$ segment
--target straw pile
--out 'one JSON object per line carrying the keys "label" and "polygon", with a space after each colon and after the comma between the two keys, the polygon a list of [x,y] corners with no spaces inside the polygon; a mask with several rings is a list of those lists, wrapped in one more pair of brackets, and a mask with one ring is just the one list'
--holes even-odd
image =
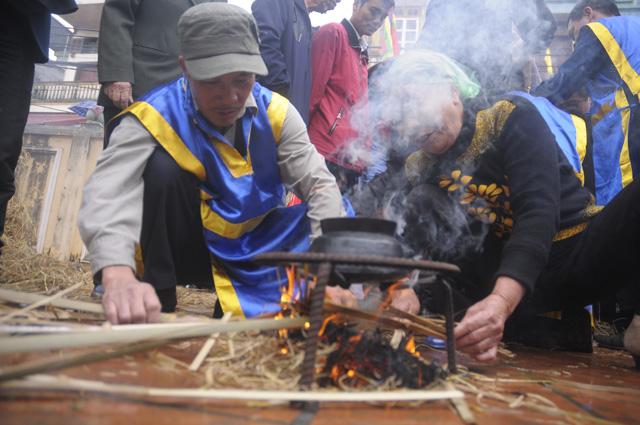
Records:
{"label": "straw pile", "polygon": [[83,286],[68,296],[69,298],[88,297],[92,289],[92,276],[86,264],[59,261],[45,254],[37,254],[31,243],[35,240],[35,226],[25,208],[12,200],[9,204],[4,236],[5,246],[0,257],[0,283],[4,289],[10,289],[26,292],[53,293],[79,282],[85,282]]}
{"label": "straw pile", "polygon": [[[80,282],[85,282],[82,286],[65,297],[68,298],[89,301],[94,286],[89,264],[83,262],[61,261],[51,257],[45,253],[37,254],[32,244],[36,239],[35,231],[36,227],[31,218],[26,207],[17,203],[14,198],[9,204],[3,239],[5,243],[0,260],[0,287],[18,291],[51,294]],[[191,289],[179,286],[177,290],[178,294],[178,309],[194,314],[211,315],[215,304],[216,297],[211,291]]]}

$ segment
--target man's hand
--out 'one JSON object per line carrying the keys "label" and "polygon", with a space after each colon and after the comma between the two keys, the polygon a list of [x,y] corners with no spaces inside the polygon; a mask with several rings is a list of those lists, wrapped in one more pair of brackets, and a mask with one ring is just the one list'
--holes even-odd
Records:
{"label": "man's hand", "polygon": [[456,327],[454,333],[456,341],[456,348],[472,356],[479,361],[494,361],[497,357],[498,345],[502,338],[506,320],[513,312],[524,295],[525,291],[524,287],[512,278],[502,276],[497,279],[495,288],[491,294],[468,309],[462,321]]}
{"label": "man's hand", "polygon": [[358,306],[358,303],[356,298],[352,292],[339,286],[327,286],[325,292],[326,297],[328,298],[331,303],[351,308],[354,308]]}
{"label": "man's hand", "polygon": [[129,267],[125,266],[112,266],[102,269],[102,280],[105,290],[102,300],[103,307],[108,321],[113,324],[144,323],[158,322],[160,318],[161,305],[154,289],[150,284],[138,281]]}
{"label": "man's hand", "polygon": [[106,83],[103,85],[105,93],[114,104],[116,106],[121,109],[125,109],[126,108],[133,103],[132,92],[132,87],[131,83],[127,82],[113,82],[109,83]]}
{"label": "man's hand", "polygon": [[409,313],[414,315],[418,313],[420,309],[420,305],[419,301],[415,292],[412,288],[403,288],[394,290],[391,294],[391,306],[395,308]]}

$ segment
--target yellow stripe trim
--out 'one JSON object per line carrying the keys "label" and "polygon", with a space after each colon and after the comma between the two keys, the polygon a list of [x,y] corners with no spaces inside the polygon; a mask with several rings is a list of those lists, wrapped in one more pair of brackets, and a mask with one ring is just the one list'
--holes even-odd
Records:
{"label": "yellow stripe trim", "polygon": [[554,242],[561,241],[567,239],[576,235],[584,231],[588,226],[588,222],[583,223],[579,224],[572,227],[561,230],[557,232],[553,239]]}
{"label": "yellow stripe trim", "polygon": [[552,56],[551,49],[547,48],[545,52],[544,60],[547,70],[546,68],[547,73],[550,77],[554,75],[554,70]]}
{"label": "yellow stripe trim", "polygon": [[145,102],[136,102],[126,109],[123,113],[130,113],[136,117],[144,126],[151,135],[156,139],[178,164],[181,168],[195,175],[199,180],[204,181],[206,178],[206,172],[203,165],[193,154],[171,126],[158,111],[149,104]]}
{"label": "yellow stripe trim", "polygon": [[270,104],[267,110],[267,114],[270,121],[274,139],[277,145],[280,143],[282,129],[287,112],[288,112],[289,104],[288,100],[284,97],[277,93],[273,92]]}
{"label": "yellow stripe trim", "polygon": [[616,92],[615,97],[615,102],[616,108],[621,112],[621,123],[624,139],[620,155],[620,166],[622,178],[622,186],[624,187],[633,181],[633,173],[629,149],[629,131],[631,112],[626,96],[623,89],[619,88]]}
{"label": "yellow stripe trim", "polygon": [[576,149],[578,153],[580,162],[580,170],[576,172],[577,176],[584,186],[584,172],[582,164],[586,155],[587,149],[587,135],[586,122],[581,118],[572,114],[571,116],[576,132]]}
{"label": "yellow stripe trim", "polygon": [[208,230],[222,237],[229,239],[236,239],[253,230],[261,223],[268,213],[259,216],[240,223],[233,223],[228,221],[211,209],[205,201],[201,201],[201,216],[203,226]]}
{"label": "yellow stripe trim", "polygon": [[244,313],[241,307],[240,302],[233,284],[224,269],[218,265],[213,260],[212,265],[212,271],[216,293],[222,309],[224,313],[230,312],[234,316],[240,317],[244,319],[245,317]]}
{"label": "yellow stripe trim", "polygon": [[608,55],[618,72],[621,78],[628,86],[633,94],[636,95],[640,93],[640,77],[633,67],[629,63],[627,58],[620,46],[611,33],[602,23],[596,22],[588,24],[605,49]]}
{"label": "yellow stripe trim", "polygon": [[[253,174],[252,162],[249,148],[247,148],[247,158],[245,159],[235,148],[220,140],[216,139],[212,139],[215,148],[231,174],[235,178],[237,178]],[[236,126],[236,131],[243,131],[242,125]],[[247,146],[249,147],[249,142]]]}
{"label": "yellow stripe trim", "polygon": [[[252,160],[249,147],[247,150],[247,159],[243,158],[235,148],[220,140],[216,139],[211,139],[222,160],[233,177],[237,178],[253,174]],[[289,105],[288,100],[274,91],[267,112],[275,142],[279,145],[282,130]],[[242,126],[237,126],[235,131],[243,131]],[[249,140],[246,146],[250,146],[251,141]]]}
{"label": "yellow stripe trim", "polygon": [[615,110],[615,105],[613,105],[609,103],[604,103],[601,107],[596,113],[591,116],[591,120],[592,126],[594,126],[598,124],[602,119],[610,113]]}

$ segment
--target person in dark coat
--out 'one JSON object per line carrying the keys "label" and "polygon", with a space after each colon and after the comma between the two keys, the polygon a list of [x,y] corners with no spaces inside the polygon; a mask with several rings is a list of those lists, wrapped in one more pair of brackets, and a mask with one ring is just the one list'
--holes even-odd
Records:
{"label": "person in dark coat", "polygon": [[[487,107],[475,102],[479,89],[454,61],[436,52],[415,50],[399,56],[382,78],[387,91],[376,127],[388,127],[388,146],[414,148],[395,169],[387,170],[389,184],[369,189],[369,195],[382,200],[374,210],[384,210],[384,218],[394,218],[405,225],[403,231],[404,240],[421,256],[457,264],[463,270],[458,280],[465,282],[472,303],[455,329],[457,348],[480,361],[494,360],[507,320],[524,306],[542,312],[581,307],[631,285],[638,287],[640,272],[636,264],[640,249],[640,185],[637,180],[628,185],[604,208],[596,206],[593,195],[583,187],[568,159],[555,139],[553,125],[538,106],[525,96],[509,96]],[[635,356],[640,356],[640,305],[636,305],[634,318],[624,337],[625,348]]]}
{"label": "person in dark coat", "polygon": [[[15,192],[14,174],[22,146],[23,134],[29,111],[35,64],[48,62],[51,13],[68,14],[78,10],[74,0],[6,0],[0,7],[0,82],[0,238],[3,234],[7,206],[9,201]],[[2,240],[0,239],[0,249],[2,248]]]}
{"label": "person in dark coat", "polygon": [[[177,24],[179,17],[189,8],[197,4],[213,0],[156,0],[152,1],[132,0],[106,0],[102,12],[100,26],[100,35],[98,43],[98,78],[102,85],[97,104],[104,106],[104,121],[106,125],[111,119],[135,100],[153,88],[176,78],[181,74],[178,62],[178,51]],[[109,134],[105,130],[105,148],[108,143]]]}
{"label": "person in dark coat", "polygon": [[581,89],[585,89],[592,101],[588,116],[593,130],[593,139],[596,199],[599,205],[606,205],[624,187],[640,175],[640,16],[621,16],[616,4],[610,0],[583,0],[574,7],[568,18],[569,35],[576,40],[574,51],[553,77],[545,81],[534,90],[535,95],[545,97],[555,104],[561,104]]}
{"label": "person in dark coat", "polygon": [[390,10],[394,5],[393,0],[355,0],[351,18],[340,23],[331,23],[323,26],[314,33],[312,47],[312,59],[313,73],[308,131],[312,142],[327,161],[327,165],[336,178],[343,191],[354,185],[364,169],[365,163],[350,163],[349,155],[350,142],[357,138],[358,134],[350,123],[355,108],[366,108],[368,85],[368,45],[364,38],[369,36],[379,29]]}
{"label": "person in dark coat", "polygon": [[260,45],[261,54],[269,71],[268,75],[257,79],[260,84],[286,97],[295,107],[302,116],[304,121],[308,124],[311,85],[312,81],[311,56],[312,26],[309,17],[310,12],[324,13],[335,8],[339,0],[256,0],[252,5],[252,13],[259,27]]}

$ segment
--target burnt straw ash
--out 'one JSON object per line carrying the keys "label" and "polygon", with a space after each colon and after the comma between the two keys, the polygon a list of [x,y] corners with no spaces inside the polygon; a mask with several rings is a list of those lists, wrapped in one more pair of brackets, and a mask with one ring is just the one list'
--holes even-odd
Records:
{"label": "burnt straw ash", "polygon": [[334,344],[338,347],[327,356],[323,372],[318,378],[318,384],[323,387],[334,386],[344,379],[349,387],[376,386],[392,381],[396,382],[394,386],[415,389],[423,388],[446,377],[446,372],[438,365],[425,362],[419,355],[410,351],[406,348],[410,343],[410,337],[404,337],[397,349],[393,348],[390,343],[379,329],[362,331],[358,330],[353,326],[329,322],[322,337],[329,344]]}

